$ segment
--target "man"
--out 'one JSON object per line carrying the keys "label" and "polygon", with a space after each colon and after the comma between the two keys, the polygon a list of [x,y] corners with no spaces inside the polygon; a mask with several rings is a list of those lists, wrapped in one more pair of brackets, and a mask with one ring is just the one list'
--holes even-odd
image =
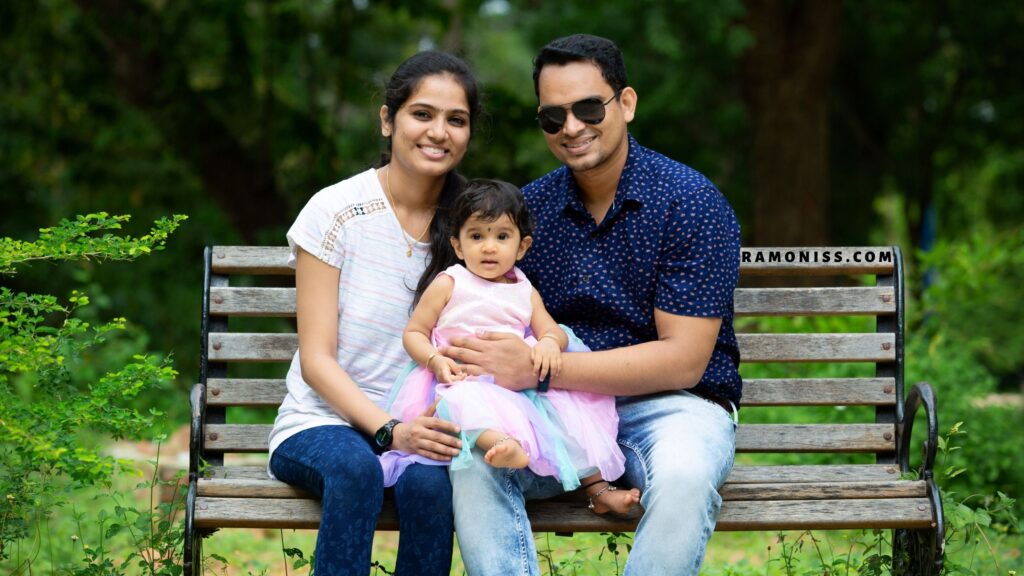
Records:
{"label": "man", "polygon": [[[549,386],[618,395],[619,442],[628,462],[621,483],[641,489],[644,511],[625,570],[626,575],[697,574],[720,507],[717,490],[731,470],[735,451],[735,415],[741,394],[738,351],[732,325],[734,291],[739,268],[739,227],[730,205],[710,181],[694,170],[638,145],[626,130],[637,109],[638,95],[627,83],[621,52],[613,42],[586,34],[557,39],[541,50],[534,63],[534,83],[539,102],[538,117],[550,150],[564,165],[523,189],[537,224],[533,247],[522,264],[553,316],[571,328],[594,352],[564,354],[561,373]],[[558,481],[523,470],[494,469],[478,460],[474,467],[452,472],[456,529],[464,561],[471,576],[538,574],[536,551],[523,503],[524,498],[546,497],[559,493]],[[457,341],[444,353],[466,363],[469,372],[494,374],[497,381],[510,389],[545,388],[531,371],[528,347],[515,337],[491,333]]]}

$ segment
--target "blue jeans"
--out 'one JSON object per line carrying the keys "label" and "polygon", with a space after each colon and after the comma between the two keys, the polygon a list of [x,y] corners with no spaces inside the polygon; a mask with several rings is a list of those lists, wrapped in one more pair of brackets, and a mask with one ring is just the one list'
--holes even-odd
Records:
{"label": "blue jeans", "polygon": [[[641,489],[645,513],[639,524],[624,572],[626,576],[646,576],[655,574],[698,575],[707,543],[713,531],[721,501],[717,491],[732,469],[735,451],[735,420],[720,407],[684,391],[652,395],[619,399],[619,443],[626,457],[626,471],[621,483]],[[469,468],[451,472],[456,530],[464,563],[470,576],[539,575],[537,555],[523,499],[545,498],[561,493],[561,486],[554,477],[540,477],[527,470],[493,469],[478,457]]]}
{"label": "blue jeans", "polygon": [[[303,431],[287,439],[275,450],[269,468],[278,479],[301,488],[321,499],[323,511],[315,550],[315,571],[318,576],[365,575],[370,574],[372,545],[375,528],[385,495],[382,469],[367,437],[349,426],[319,426]],[[395,484],[393,494],[400,527],[400,541],[395,574],[449,575],[453,549],[453,526],[451,490],[446,467],[412,464]]]}

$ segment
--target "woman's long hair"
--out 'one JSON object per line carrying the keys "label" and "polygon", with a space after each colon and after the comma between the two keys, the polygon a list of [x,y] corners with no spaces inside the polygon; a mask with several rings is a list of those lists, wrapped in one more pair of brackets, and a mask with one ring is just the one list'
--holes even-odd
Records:
{"label": "woman's long hair", "polygon": [[[393,125],[397,112],[414,93],[424,78],[436,75],[449,75],[463,88],[469,109],[471,137],[475,128],[482,107],[475,77],[467,65],[457,57],[441,51],[430,50],[418,53],[405,61],[397,68],[385,87],[385,102],[388,122]],[[454,199],[464,188],[467,180],[453,169],[446,175],[438,205],[429,227],[432,263],[428,263],[428,270],[433,268],[434,253],[437,246],[446,246],[450,249],[447,228],[448,213]],[[434,277],[425,275],[420,278],[415,290],[414,305]],[[391,160],[392,139],[388,136],[386,148],[381,157],[377,167],[386,166]]]}

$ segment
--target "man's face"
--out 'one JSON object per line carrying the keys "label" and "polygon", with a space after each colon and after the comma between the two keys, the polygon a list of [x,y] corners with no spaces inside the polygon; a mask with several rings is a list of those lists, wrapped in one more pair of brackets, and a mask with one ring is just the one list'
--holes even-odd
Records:
{"label": "man's face", "polygon": [[628,152],[627,124],[633,119],[636,102],[636,93],[630,88],[625,88],[618,98],[611,99],[605,107],[605,117],[599,124],[588,124],[581,121],[571,112],[571,104],[587,98],[596,97],[605,102],[615,94],[613,88],[606,82],[597,66],[588,62],[575,62],[564,65],[545,65],[538,78],[539,106],[565,106],[568,111],[566,121],[560,132],[553,134],[543,132],[547,143],[554,155],[575,173],[581,173],[601,167],[616,159],[624,159]]}

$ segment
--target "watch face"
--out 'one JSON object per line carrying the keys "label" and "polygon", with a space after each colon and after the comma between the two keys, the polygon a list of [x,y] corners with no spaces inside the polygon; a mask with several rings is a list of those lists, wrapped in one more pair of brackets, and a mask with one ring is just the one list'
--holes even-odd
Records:
{"label": "watch face", "polygon": [[391,444],[393,439],[393,428],[400,422],[393,419],[378,429],[374,436],[374,440],[379,448],[385,448]]}
{"label": "watch face", "polygon": [[386,426],[378,430],[375,435],[375,442],[380,448],[384,448],[388,446],[391,442],[391,430]]}

